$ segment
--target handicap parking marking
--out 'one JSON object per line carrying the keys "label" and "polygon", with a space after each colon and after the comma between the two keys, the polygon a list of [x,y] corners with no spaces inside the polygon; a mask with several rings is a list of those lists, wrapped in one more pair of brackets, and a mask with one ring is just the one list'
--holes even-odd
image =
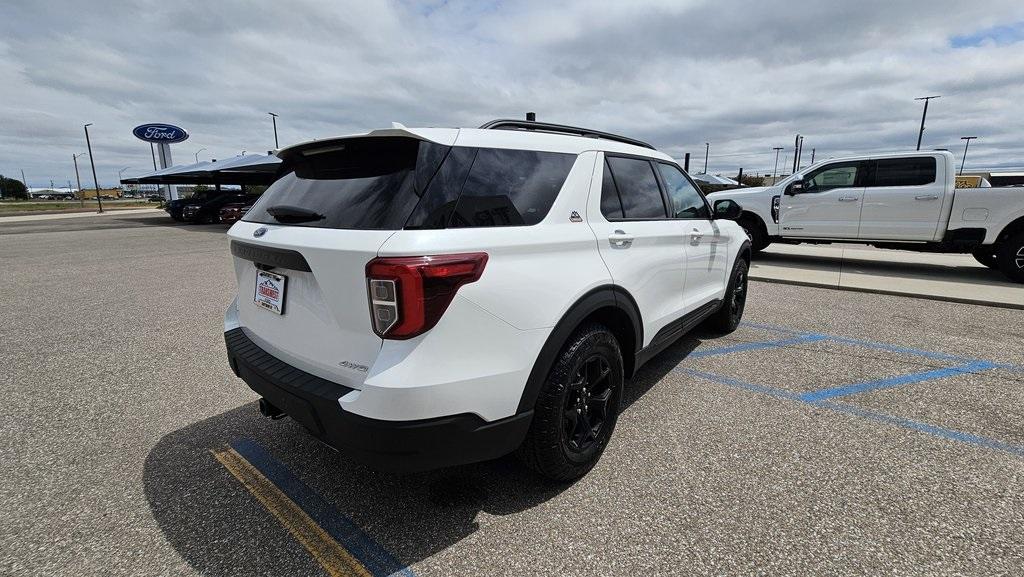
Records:
{"label": "handicap parking marking", "polygon": [[311,554],[331,577],[351,576],[370,577],[382,577],[394,575],[414,577],[412,570],[401,563],[365,533],[350,519],[338,511],[297,477],[283,464],[252,440],[244,439],[233,442],[227,447],[210,452]]}
{"label": "handicap parking marking", "polygon": [[739,389],[767,395],[779,399],[797,402],[859,417],[885,424],[894,425],[941,438],[1006,452],[1019,456],[1024,457],[1024,446],[1017,446],[990,438],[946,428],[849,405],[825,400],[808,400],[802,395],[779,388],[744,382],[733,378],[677,366],[676,371],[716,383]]}
{"label": "handicap parking marking", "polygon": [[904,375],[829,388],[805,393],[800,396],[801,400],[809,402],[824,400],[832,398],[857,394],[865,392],[889,388],[965,374],[977,373],[986,370],[996,368],[997,364],[986,361],[975,361],[963,365]]}
{"label": "handicap parking marking", "polygon": [[990,438],[916,421],[850,405],[825,401],[814,401],[809,404],[883,423],[895,425],[942,438],[974,445],[990,449],[1002,451],[1024,457],[1024,446],[1017,446]]}
{"label": "handicap parking marking", "polygon": [[[693,351],[673,370],[704,380],[789,401],[793,401],[908,429],[946,439],[1005,452],[1024,457],[1024,447],[1002,442],[998,440],[870,410],[831,400],[856,394],[967,374],[972,374],[994,369],[1004,369],[1016,372],[1024,372],[1024,367],[1011,364],[976,359],[884,343],[796,330],[765,324],[743,322],[742,326],[768,332],[791,336],[787,339],[752,342],[701,351]],[[683,366],[687,359],[696,359],[764,349],[794,347],[807,342],[832,342],[936,360],[958,362],[956,366],[938,368],[926,371],[799,393],[776,387],[747,382],[730,377]]]}

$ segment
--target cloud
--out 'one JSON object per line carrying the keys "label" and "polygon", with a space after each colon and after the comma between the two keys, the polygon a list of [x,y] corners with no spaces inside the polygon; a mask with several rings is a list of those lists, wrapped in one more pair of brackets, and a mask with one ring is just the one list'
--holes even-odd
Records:
{"label": "cloud", "polygon": [[208,159],[273,148],[269,110],[278,114],[281,144],[381,127],[397,120],[408,125],[469,126],[535,109],[541,119],[619,132],[650,141],[679,158],[687,151],[702,158],[705,140],[711,142],[711,172],[770,171],[774,162],[773,146],[791,147],[795,133],[805,134],[805,160],[814,147],[818,159],[853,152],[907,149],[915,144],[921,108],[914,96],[943,94],[930,105],[925,146],[961,150],[960,135],[974,134],[968,166],[1024,166],[1024,143],[1017,105],[1024,88],[1024,53],[1011,40],[1024,19],[1020,1],[918,3],[869,0],[860,3],[663,1],[635,2],[263,2],[155,1],[87,3],[7,0],[0,31],[0,174],[16,174],[23,167],[32,185],[75,178],[69,156],[85,149],[81,126],[88,121],[101,182],[110,185],[125,165],[130,175],[152,168],[148,146],[130,136],[133,125],[165,121],[187,128],[192,138],[173,147],[176,161],[186,162],[201,148]]}

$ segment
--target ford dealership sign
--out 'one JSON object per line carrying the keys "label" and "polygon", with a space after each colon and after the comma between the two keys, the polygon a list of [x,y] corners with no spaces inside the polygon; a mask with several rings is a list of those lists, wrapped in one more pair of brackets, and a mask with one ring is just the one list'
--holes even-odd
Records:
{"label": "ford dealership sign", "polygon": [[136,137],[144,141],[155,143],[168,143],[166,144],[181,142],[188,138],[187,132],[183,129],[174,125],[164,124],[144,124],[134,128],[133,133]]}

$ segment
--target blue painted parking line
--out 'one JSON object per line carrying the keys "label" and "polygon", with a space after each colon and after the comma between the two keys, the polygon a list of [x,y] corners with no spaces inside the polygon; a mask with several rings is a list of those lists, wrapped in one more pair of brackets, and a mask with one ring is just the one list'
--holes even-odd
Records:
{"label": "blue painted parking line", "polygon": [[814,342],[829,339],[826,335],[810,334],[806,334],[795,338],[774,341],[754,342],[743,343],[719,348],[699,351],[695,351],[689,354],[687,358],[700,358],[721,355],[738,352],[743,352],[771,348],[781,348],[810,342]]}
{"label": "blue painted parking line", "polygon": [[402,564],[365,533],[349,518],[338,511],[323,498],[287,469],[285,465],[276,459],[253,440],[243,439],[231,443],[230,447],[243,457],[301,509],[364,567],[366,572],[375,577],[398,575],[405,577],[414,577],[412,570]]}
{"label": "blue painted parking line", "polygon": [[873,411],[854,406],[826,401],[809,403],[813,405],[887,424],[891,424],[942,438],[996,450],[1008,452],[1024,458],[1024,447],[1002,442],[990,438],[941,427]]}
{"label": "blue painted parking line", "polygon": [[954,430],[856,407],[827,400],[807,400],[792,392],[779,388],[748,383],[735,379],[682,367],[677,367],[676,371],[735,388],[767,395],[776,398],[793,401],[824,409],[868,419],[876,422],[893,425],[945,439],[1005,452],[1024,457],[1024,447],[1002,442],[995,439]]}
{"label": "blue painted parking line", "polygon": [[958,366],[904,375],[847,385],[818,390],[802,394],[799,399],[809,402],[817,401],[871,391],[896,387],[908,384],[944,378],[964,374],[973,373],[995,368],[996,364],[985,361],[977,361]]}

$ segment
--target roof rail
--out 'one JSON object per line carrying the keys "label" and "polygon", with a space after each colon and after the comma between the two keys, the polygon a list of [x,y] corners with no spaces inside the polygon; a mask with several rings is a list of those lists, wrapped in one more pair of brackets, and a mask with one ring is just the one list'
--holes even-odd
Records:
{"label": "roof rail", "polygon": [[635,139],[600,131],[577,127],[541,122],[510,119],[496,119],[479,126],[483,129],[523,130],[573,135],[592,138],[611,140],[651,149],[656,149],[651,144]]}

